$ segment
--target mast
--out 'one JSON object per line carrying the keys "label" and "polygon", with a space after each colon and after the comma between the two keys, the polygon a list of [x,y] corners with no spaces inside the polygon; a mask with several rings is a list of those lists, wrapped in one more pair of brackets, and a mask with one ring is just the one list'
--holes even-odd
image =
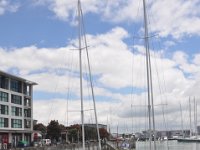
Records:
{"label": "mast", "polygon": [[181,118],[181,122],[182,134],[183,139],[184,137],[183,124],[183,120],[182,109],[181,102],[180,104],[180,108]]}
{"label": "mast", "polygon": [[[96,125],[97,133],[98,142],[99,150],[101,150],[101,144],[100,137],[99,128],[97,116],[96,107],[96,103],[94,93],[93,83],[92,80],[92,76],[90,64],[89,56],[87,43],[85,33],[84,34],[85,43],[86,49],[87,59],[88,63],[89,75],[90,83],[92,95],[93,103],[94,110],[95,118]],[[82,10],[81,13],[82,15]]]}
{"label": "mast", "polygon": [[81,115],[82,131],[82,144],[83,150],[85,150],[85,138],[84,123],[84,117],[83,102],[83,94],[82,79],[82,52],[81,37],[81,30],[82,32],[81,27],[81,5],[80,0],[78,0],[78,18],[79,34],[79,59],[80,75],[80,91],[81,107]]}
{"label": "mast", "polygon": [[89,78],[90,82],[91,90],[92,95],[93,103],[95,118],[97,133],[98,142],[98,146],[99,150],[101,150],[101,145],[99,129],[97,116],[96,107],[96,103],[94,95],[94,91],[92,79],[92,75],[91,70],[89,57],[88,48],[84,26],[83,15],[82,11],[81,4],[80,0],[78,0],[78,10],[79,34],[79,50],[80,68],[80,78],[81,100],[81,111],[82,129],[82,136],[83,150],[85,150],[85,139],[84,122],[84,116],[83,101],[83,97],[82,80],[82,49],[83,49],[81,43],[81,37],[83,34],[84,45],[85,43],[84,48],[86,49],[87,59],[89,74]]}
{"label": "mast", "polygon": [[152,134],[151,127],[152,129],[151,125],[151,122],[153,122],[153,126],[154,140],[154,150],[156,150],[156,138],[155,125],[154,110],[153,93],[152,75],[151,68],[151,62],[150,55],[149,44],[148,27],[147,19],[146,2],[147,1],[143,0],[144,19],[145,36],[144,38],[145,40],[146,56],[146,61],[147,77],[147,82],[148,98],[148,109],[149,125],[149,132],[150,130],[149,138],[150,144],[149,142],[150,146],[150,150],[151,150]]}
{"label": "mast", "polygon": [[197,136],[197,105],[195,97],[194,98],[194,130],[195,134],[194,132],[195,136]]}
{"label": "mast", "polygon": [[191,117],[191,101],[189,96],[189,112],[190,124],[190,138],[192,135],[192,130]]}

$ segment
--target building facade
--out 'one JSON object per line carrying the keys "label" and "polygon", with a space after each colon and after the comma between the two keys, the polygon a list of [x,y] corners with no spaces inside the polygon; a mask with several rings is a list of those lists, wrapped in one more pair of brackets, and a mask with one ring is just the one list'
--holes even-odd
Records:
{"label": "building facade", "polygon": [[27,80],[7,73],[0,71],[0,143],[3,144],[7,144],[9,143],[15,146],[17,145],[19,141],[24,140],[28,142],[29,144],[32,140],[33,124],[33,86],[37,84],[35,83]]}

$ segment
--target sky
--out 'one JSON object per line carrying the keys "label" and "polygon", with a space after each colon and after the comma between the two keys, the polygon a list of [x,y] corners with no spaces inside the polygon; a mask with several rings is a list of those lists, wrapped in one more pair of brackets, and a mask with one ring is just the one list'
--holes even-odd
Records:
{"label": "sky", "polygon": [[[33,118],[46,125],[51,120],[58,120],[60,124],[68,125],[81,123],[80,116],[79,58],[78,51],[77,0],[0,0],[0,70],[26,79],[38,83],[34,88],[33,99]],[[81,1],[91,69],[98,117],[98,122],[109,126],[112,132],[116,132],[118,127],[120,133],[142,131],[147,129],[147,93],[144,38],[143,17],[143,5],[142,0],[83,0]],[[200,96],[199,90],[200,86],[200,0],[185,1],[187,0],[147,0],[147,7],[149,38],[151,56],[152,76],[155,110],[156,130],[164,130],[181,129],[181,118],[183,118],[183,128],[189,129],[189,98],[191,99],[192,115],[194,112],[194,98],[197,102],[197,110],[199,110]],[[85,123],[94,123],[94,117],[93,104],[91,98],[91,91],[88,80],[88,68],[85,49],[83,49],[83,87]],[[194,130],[193,114],[192,116],[192,126]],[[200,123],[197,119],[198,126]],[[200,110],[196,113],[200,114]]]}

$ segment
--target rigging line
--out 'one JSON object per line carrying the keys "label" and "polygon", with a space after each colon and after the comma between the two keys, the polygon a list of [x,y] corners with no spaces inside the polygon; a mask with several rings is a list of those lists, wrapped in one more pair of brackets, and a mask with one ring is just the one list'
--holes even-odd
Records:
{"label": "rigging line", "polygon": [[[131,103],[133,104],[135,98],[133,92],[134,91],[133,86],[133,69],[134,71],[133,67],[135,63],[134,62],[134,50],[135,40],[134,39],[136,38],[133,37],[133,42],[132,57],[132,74],[131,81],[132,85],[131,92]],[[133,128],[133,111],[135,110],[132,110],[134,108],[131,107],[131,113],[132,117],[131,116],[132,120],[132,133],[134,131]],[[140,1],[139,0],[139,4],[137,12],[137,18],[139,14],[140,5]],[[136,29],[134,25],[133,31],[133,35],[137,34],[136,33]],[[135,130],[138,128],[136,127],[137,125],[135,122]],[[138,81],[137,79],[136,81]],[[136,110],[134,111],[136,112]]]}
{"label": "rigging line", "polygon": [[[161,70],[162,74],[162,77],[161,75],[163,82],[163,90],[165,102],[166,104],[168,101],[168,95],[164,93],[167,93],[166,83],[165,78],[165,73],[163,69],[164,67],[163,68],[164,64],[163,66],[163,61],[161,61],[161,66],[162,72]],[[158,46],[160,50],[161,48],[161,44],[159,39],[158,41]],[[161,52],[162,51],[159,51],[160,55],[160,59],[163,58],[164,58]],[[168,120],[170,119],[167,119],[167,115],[166,118],[166,120]]]}
{"label": "rigging line", "polygon": [[[159,73],[158,72],[157,59],[155,51],[155,48],[153,40],[152,39],[151,43],[153,51],[154,56],[155,60],[154,58],[154,63],[156,70],[155,68],[157,76],[158,81],[157,79],[158,83],[159,89],[161,101],[161,104],[163,104],[163,97],[161,85]],[[165,110],[164,105],[162,105],[162,112],[164,124],[165,129],[167,132],[167,125],[165,117],[164,108]],[[167,149],[169,150],[169,146],[168,141],[167,139]]]}
{"label": "rigging line", "polygon": [[[158,78],[157,77],[158,81],[159,89],[161,97],[161,104],[163,104],[163,96],[162,93],[161,87],[160,80],[158,72],[158,67],[156,62],[156,58],[155,57],[155,61],[154,64],[155,62],[157,76]],[[164,124],[165,129],[167,132],[167,125],[165,115],[165,110],[164,105],[162,105],[162,113]],[[167,140],[167,149],[169,150],[169,146],[168,139]],[[155,51],[154,53],[154,58],[155,56]]]}
{"label": "rigging line", "polygon": [[[53,94],[52,98],[53,97],[54,100],[56,97],[57,92],[59,83],[60,82],[60,78],[57,76],[55,77],[53,78],[55,78],[57,82],[56,82]],[[54,109],[53,106],[53,101],[51,101],[51,103],[49,104],[51,104],[48,118],[48,122],[50,122],[51,115],[53,119],[53,115],[52,115],[53,113],[55,118],[55,114],[56,114]],[[60,63],[58,68],[55,68],[55,75],[57,75],[58,71],[62,69],[62,67]],[[62,56],[64,57],[60,60],[64,60],[65,55]]]}
{"label": "rigging line", "polygon": [[[151,17],[152,19],[149,19],[149,23],[150,24],[151,24],[151,20],[153,20],[155,23],[155,19],[154,16],[153,16],[151,11],[149,11],[148,15],[149,13],[149,18]],[[164,86],[165,90],[163,90],[163,94],[164,93],[166,93],[164,91],[166,91],[167,93],[166,86],[164,75],[164,70],[163,72],[163,76]],[[160,50],[161,48],[160,43],[160,39],[158,42],[159,46]],[[167,102],[167,98],[168,99],[166,95],[165,97],[165,101]],[[161,66],[163,63],[163,61],[161,61]],[[164,68],[163,66],[162,68]],[[151,26],[150,27],[151,29]],[[159,37],[159,34],[158,35]],[[160,53],[161,53],[161,52],[160,51]]]}
{"label": "rigging line", "polygon": [[69,120],[68,112],[68,106],[70,97],[70,93],[72,92],[70,88],[71,86],[71,78],[73,70],[73,67],[74,55],[73,56],[74,52],[70,52],[72,53],[72,56],[69,62],[70,62],[69,65],[68,77],[67,86],[68,87],[67,94],[66,108],[65,115],[65,124],[66,122],[66,116],[67,118],[67,127],[69,124],[68,120],[69,122],[68,118]]}
{"label": "rigging line", "polygon": [[[87,82],[87,86],[88,98],[88,103],[90,108],[91,106],[91,101],[89,101],[93,98],[91,98],[90,87],[89,89],[90,85],[89,82]],[[86,81],[90,81],[89,80],[89,73],[86,71]],[[89,116],[90,116],[91,123],[93,123],[92,113],[90,112]],[[85,68],[88,68],[86,64],[87,63],[84,63],[85,69],[86,70],[88,70]],[[87,59],[87,58],[86,57],[86,59]],[[93,108],[93,110],[94,110],[94,109]]]}
{"label": "rigging line", "polygon": [[96,108],[96,104],[94,94],[93,82],[91,69],[89,55],[88,51],[87,42],[85,31],[84,29],[85,29],[83,18],[82,10],[81,8],[81,13],[82,21],[83,29],[84,35],[83,33],[84,37],[84,40],[86,48],[87,59],[88,65],[89,73],[91,88],[93,102],[94,108],[95,118],[97,131],[98,141],[99,150],[101,150],[101,147],[100,136],[98,122]]}
{"label": "rigging line", "polygon": [[[132,106],[134,99],[134,97],[133,90],[134,92],[133,87],[133,72],[134,68],[133,70],[134,62],[134,40],[133,38],[133,43],[132,56],[132,64],[131,62],[132,68],[131,67],[132,71],[131,82],[132,83],[131,94],[131,104]],[[133,111],[131,106],[131,112],[132,118],[131,116],[132,129],[132,133],[134,133],[133,126]]]}
{"label": "rigging line", "polygon": [[[163,61],[161,61],[161,66],[162,72],[161,70],[162,74],[163,86],[163,90],[165,101],[166,104],[168,101],[168,96],[164,93],[167,93],[166,85],[165,78],[165,74],[163,69],[164,67],[163,68],[164,64],[163,66]],[[158,39],[158,46],[160,50],[161,48],[160,39],[159,41]],[[163,56],[161,52],[162,51],[159,51],[160,55],[160,59],[164,57]],[[168,120],[167,117],[166,115],[166,120]],[[166,107],[167,107],[167,106],[166,105]]]}

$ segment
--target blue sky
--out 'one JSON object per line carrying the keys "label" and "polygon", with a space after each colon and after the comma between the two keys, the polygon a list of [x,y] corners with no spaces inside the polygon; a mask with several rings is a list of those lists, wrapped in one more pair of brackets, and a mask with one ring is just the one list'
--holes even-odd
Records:
{"label": "blue sky", "polygon": [[[34,118],[46,125],[50,119],[58,119],[60,123],[66,124],[80,123],[80,113],[71,111],[80,109],[79,90],[78,63],[78,53],[74,50],[77,46],[77,22],[76,18],[77,10],[76,6],[77,0],[32,0],[26,1],[14,0],[0,0],[0,20],[1,24],[0,33],[0,64],[1,70],[12,74],[17,75],[38,83],[34,90]],[[146,121],[144,115],[145,109],[138,106],[146,104],[146,90],[145,61],[143,40],[137,37],[143,37],[143,26],[142,1],[138,0],[107,0],[103,1],[93,0],[82,0],[82,6],[88,43],[94,82],[94,89],[96,97],[99,120],[100,123],[110,123],[114,133],[118,124],[122,132],[129,132],[133,130],[137,131],[144,130]],[[188,100],[190,96],[195,97],[199,102],[200,74],[200,49],[199,45],[200,35],[200,2],[197,0],[190,1],[180,0],[148,0],[147,3],[150,35],[158,35],[150,39],[150,46],[152,57],[153,78],[155,98],[155,104],[159,104],[164,101],[168,104],[165,108],[169,129],[180,127],[180,121],[174,118],[180,118],[179,113],[179,102],[183,105],[184,114],[188,116]],[[92,107],[91,94],[88,89],[88,85],[85,74],[84,85],[85,110]],[[156,120],[158,129],[164,128],[161,112],[162,108],[156,107]],[[92,122],[94,117],[92,112],[86,112],[86,122]],[[86,73],[86,61],[84,54],[83,63],[84,73]],[[188,128],[188,118],[186,116],[184,128]],[[137,109],[132,109],[130,104],[138,105]],[[171,120],[176,120],[176,124],[170,125]],[[135,121],[133,126],[132,120],[132,116]],[[132,130],[132,126],[138,127]]]}

